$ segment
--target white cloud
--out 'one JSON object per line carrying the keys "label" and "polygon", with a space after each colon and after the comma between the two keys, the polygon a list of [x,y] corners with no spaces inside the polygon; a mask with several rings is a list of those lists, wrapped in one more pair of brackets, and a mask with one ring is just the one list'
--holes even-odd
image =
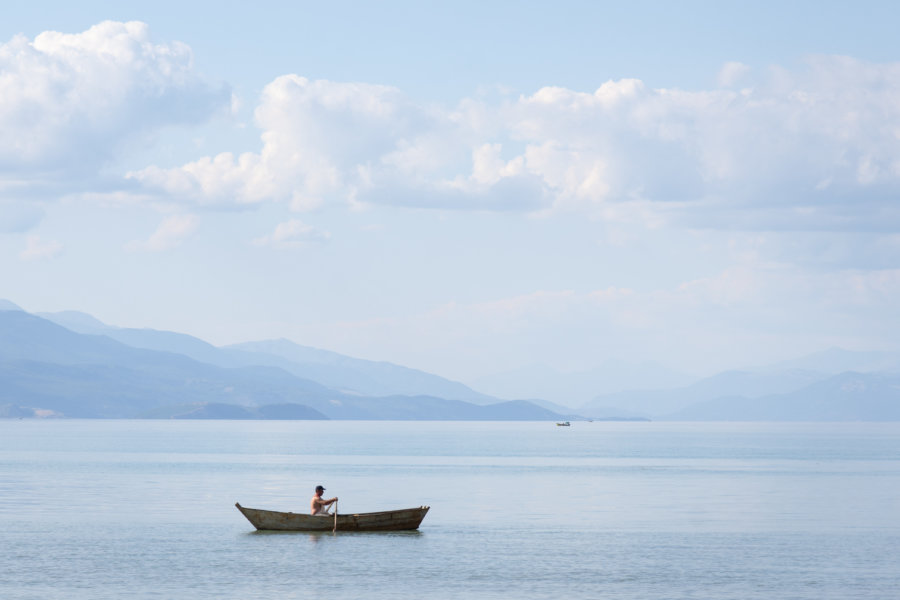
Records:
{"label": "white cloud", "polygon": [[204,204],[251,204],[268,200],[288,202],[293,210],[309,210],[327,202],[341,201],[353,205],[360,202],[433,207],[494,208],[522,202],[541,193],[540,184],[521,168],[521,157],[484,180],[485,170],[476,164],[486,143],[470,144],[479,137],[466,128],[463,115],[414,104],[398,90],[387,86],[310,80],[294,75],[280,77],[266,87],[254,117],[262,132],[262,152],[235,157],[228,153],[171,169],[152,166],[128,175],[143,185]]}
{"label": "white cloud", "polygon": [[176,169],[149,168],[128,175],[149,186],[161,189],[168,193],[195,199],[201,203],[232,204],[257,203],[266,200],[289,201],[294,210],[306,210],[318,206],[324,198],[348,198],[352,195],[358,169],[396,148],[397,141],[416,130],[410,122],[418,118],[417,110],[405,101],[398,90],[385,86],[312,81],[295,75],[281,76],[266,87],[255,113],[256,123],[262,129],[263,149],[260,154],[244,154],[238,157],[225,153],[213,158],[205,158]]}
{"label": "white cloud", "polygon": [[196,215],[182,214],[167,217],[163,220],[155,232],[145,241],[131,241],[126,246],[126,250],[133,251],[139,251],[158,252],[168,250],[178,246],[197,229],[198,221]]}
{"label": "white cloud", "polygon": [[[548,87],[511,102],[491,105],[465,98],[453,110],[415,104],[394,87],[312,80],[294,75],[279,77],[266,88],[256,112],[263,150],[237,157],[227,153],[171,169],[152,167],[130,174],[145,186],[208,203],[255,203],[270,200],[287,201],[298,211],[330,202],[391,204],[426,207],[527,211],[580,210],[607,219],[644,219],[651,208],[656,221],[680,219],[693,226],[809,229],[900,228],[900,213],[892,199],[900,189],[900,64],[871,64],[843,57],[814,56],[797,72],[774,68],[752,88],[690,92],[674,89],[651,89],[634,79],[607,82],[591,93]],[[723,84],[733,84],[748,68],[731,62],[722,71]]]}
{"label": "white cloud", "polygon": [[[145,23],[104,22],[78,34],[45,32],[31,40],[19,35],[0,47],[0,197],[63,196],[74,193],[115,194],[128,187],[135,197],[216,207],[251,206],[270,201],[285,202],[293,211],[308,211],[334,202],[356,207],[381,204],[463,210],[515,210],[540,215],[576,210],[609,221],[755,230],[900,231],[900,109],[900,63],[876,64],[838,56],[813,56],[799,69],[774,68],[753,74],[752,84],[736,90],[748,80],[749,66],[727,62],[719,72],[721,88],[707,90],[651,89],[638,79],[608,80],[591,93],[550,86],[516,99],[480,100],[465,98],[452,108],[417,103],[392,86],[280,76],[265,87],[254,115],[262,139],[260,152],[223,152],[178,166],[152,165],[129,173],[115,186],[98,184],[98,170],[126,146],[168,125],[198,122],[237,103],[228,90],[207,85],[194,71],[190,49],[182,43],[154,43]],[[15,223],[0,224],[5,230],[22,229],[26,215],[20,211]]]}
{"label": "white cloud", "polygon": [[727,88],[732,87],[740,83],[751,70],[749,66],[739,62],[732,61],[724,64],[719,73],[718,80],[720,85]]}
{"label": "white cloud", "polygon": [[319,230],[297,219],[291,219],[291,220],[278,224],[272,233],[261,237],[254,240],[254,244],[262,246],[267,245],[281,247],[300,247],[310,243],[323,242],[329,240],[331,236],[329,232]]}
{"label": "white cloud", "polygon": [[29,235],[27,238],[26,247],[20,254],[20,258],[31,261],[36,260],[50,259],[59,255],[63,251],[63,246],[60,242],[53,240],[46,241],[35,235]]}
{"label": "white cloud", "polygon": [[0,146],[0,184],[4,179],[41,181],[50,172],[58,179],[64,172],[68,179],[91,180],[92,172],[122,149],[124,143],[136,140],[166,125],[200,122],[230,103],[230,91],[207,85],[194,73],[190,48],[180,43],[153,43],[147,25],[137,22],[122,23],[106,21],[76,35],[47,31],[30,40],[21,34],[0,45],[0,130],[3,142]]}

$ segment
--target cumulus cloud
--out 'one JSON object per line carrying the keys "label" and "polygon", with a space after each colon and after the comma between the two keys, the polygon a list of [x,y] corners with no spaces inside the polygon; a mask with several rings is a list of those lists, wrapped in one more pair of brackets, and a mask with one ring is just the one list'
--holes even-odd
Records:
{"label": "cumulus cloud", "polygon": [[254,244],[262,246],[293,247],[300,247],[312,243],[328,241],[331,237],[329,232],[319,230],[297,219],[291,219],[291,220],[278,224],[272,233],[261,237],[254,240]]}
{"label": "cumulus cloud", "polygon": [[227,108],[231,100],[228,88],[208,85],[194,72],[191,48],[181,43],[155,43],[151,38],[148,26],[139,22],[120,23],[107,21],[76,35],[47,31],[31,40],[20,34],[0,46],[0,181],[39,181],[49,175],[79,180],[79,185],[126,144],[139,139],[166,125],[193,123],[207,119],[214,111]]}
{"label": "cumulus cloud", "polygon": [[537,211],[579,210],[612,220],[643,220],[651,212],[657,220],[682,221],[691,226],[825,230],[898,229],[900,213],[893,199],[900,190],[900,64],[872,64],[844,57],[817,56],[795,71],[776,67],[756,78],[754,86],[731,90],[749,70],[745,65],[730,62],[721,69],[722,88],[709,90],[651,89],[635,78],[608,82],[589,93],[550,86],[516,99],[491,105],[467,98],[451,109],[416,104],[393,87],[311,80],[294,75],[280,77],[266,87],[255,115],[261,131],[262,151],[236,156],[226,153],[174,168],[148,167],[130,176],[148,188],[193,198],[200,203],[255,203],[271,200],[288,202],[298,211],[330,202],[387,204],[444,208]]}
{"label": "cumulus cloud", "polygon": [[313,81],[297,76],[282,76],[266,86],[255,114],[256,123],[262,129],[263,149],[260,154],[248,153],[236,156],[226,152],[211,158],[204,158],[179,168],[169,169],[151,167],[128,175],[148,186],[196,200],[202,204],[251,204],[269,200],[289,201],[295,210],[315,208],[327,197],[352,195],[352,187],[347,178],[348,172],[390,149],[392,134],[401,136],[415,129],[407,124],[412,117],[398,90],[384,86]]}
{"label": "cumulus cloud", "polygon": [[496,161],[497,149],[486,143],[472,144],[480,138],[464,123],[465,115],[415,104],[391,86],[309,80],[294,74],[277,78],[265,88],[254,118],[262,131],[263,151],[235,156],[230,153],[204,158],[175,169],[153,166],[128,174],[133,179],[152,189],[193,199],[200,204],[235,205],[252,204],[270,200],[287,202],[294,211],[308,210],[336,200],[350,204],[371,203],[448,208],[494,208],[513,205],[535,205],[534,198],[542,195],[541,181],[521,168],[521,158],[510,165],[485,164],[486,159]]}
{"label": "cumulus cloud", "polygon": [[[301,212],[337,202],[354,208],[379,205],[468,210],[515,210],[539,215],[575,210],[609,221],[755,230],[899,231],[900,218],[900,64],[869,63],[841,56],[812,56],[799,67],[754,71],[739,62],[725,63],[719,74],[719,87],[707,90],[653,89],[638,79],[607,81],[591,92],[549,86],[516,98],[481,100],[466,98],[449,107],[417,103],[392,86],[280,76],[264,88],[254,114],[261,135],[259,152],[223,152],[178,166],[156,164],[132,171],[120,185],[140,187],[136,194],[212,207],[252,206],[275,200]],[[154,43],[145,23],[104,22],[78,34],[45,32],[31,40],[19,35],[0,47],[0,195],[65,195],[65,191],[110,192],[93,182],[99,169],[123,147],[167,125],[199,122],[234,102],[227,88],[207,85],[194,70],[190,48],[181,43]],[[29,216],[22,213],[4,229],[21,228]]]}
{"label": "cumulus cloud", "polygon": [[162,252],[178,246],[197,229],[198,221],[196,215],[186,214],[174,215],[165,218],[154,233],[146,241],[131,241],[126,246],[126,250],[133,251]]}
{"label": "cumulus cloud", "polygon": [[58,256],[63,251],[63,245],[59,242],[55,240],[44,240],[36,235],[31,235],[27,237],[26,247],[20,254],[20,258],[30,261],[48,259]]}

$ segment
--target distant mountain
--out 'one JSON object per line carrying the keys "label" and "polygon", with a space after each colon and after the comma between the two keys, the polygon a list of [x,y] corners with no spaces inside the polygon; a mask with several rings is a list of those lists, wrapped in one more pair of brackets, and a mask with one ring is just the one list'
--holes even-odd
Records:
{"label": "distant mountain", "polygon": [[538,398],[520,398],[509,402],[525,401],[559,414],[569,414],[571,419],[578,419],[583,418],[573,413],[575,412],[573,408]]}
{"label": "distant mountain", "polygon": [[497,397],[512,398],[540,398],[565,406],[573,407],[582,405],[599,395],[608,394],[634,389],[648,390],[665,389],[687,385],[695,381],[696,377],[673,371],[653,362],[634,363],[618,360],[607,360],[595,369],[571,372],[561,372],[544,365],[534,365],[503,373],[478,378],[470,382],[473,386]]}
{"label": "distant mountain", "polygon": [[789,393],[752,398],[740,397],[720,398],[695,404],[668,415],[667,419],[676,420],[780,421],[900,421],[900,373],[867,373],[847,372],[827,378]]}
{"label": "distant mountain", "polygon": [[491,405],[477,405],[461,401],[424,396],[392,396],[381,398],[357,398],[341,401],[340,405],[330,407],[329,412],[339,418],[350,418],[370,420],[458,420],[462,421],[495,420],[505,421],[516,420],[559,420],[567,417],[525,401],[517,401],[503,402]]}
{"label": "distant mountain", "polygon": [[54,313],[39,312],[34,315],[58,324],[72,331],[80,333],[99,335],[103,335],[117,328],[107,325],[89,314],[77,311],[63,311]]}
{"label": "distant mountain", "polygon": [[[780,414],[773,407],[765,405],[773,398],[792,397],[791,402],[801,404],[795,395],[827,390],[826,382],[836,375],[851,371],[868,373],[889,378],[900,371],[900,354],[887,352],[859,352],[833,348],[793,360],[737,371],[726,371],[685,386],[662,390],[632,390],[611,394],[599,395],[576,410],[579,414],[596,418],[607,416],[646,416],[654,418],[709,419],[743,419],[743,414],[752,414],[751,405],[762,414]],[[817,412],[823,408],[810,399]],[[821,382],[826,387],[820,388],[815,387]],[[792,413],[791,419],[800,418]]]}
{"label": "distant mountain", "polygon": [[[564,416],[526,402],[482,405],[428,396],[399,396],[374,397],[338,391],[273,366],[222,367],[197,360],[179,353],[132,347],[103,335],[81,334],[24,311],[0,311],[0,415],[9,417],[43,415],[96,418],[327,418],[350,419],[554,419]],[[118,334],[149,340],[169,348],[175,343],[194,350],[207,351],[205,342],[175,333],[153,332],[142,338],[137,330],[117,330]],[[77,317],[81,327],[97,327],[97,323]]]}
{"label": "distant mountain", "polygon": [[[353,413],[352,418],[363,420],[445,420],[474,421],[497,420],[555,420],[563,418],[556,413],[545,410],[526,402],[500,403],[496,405],[483,406],[457,401],[425,397],[402,397],[358,400],[345,408]],[[257,407],[251,407],[220,403],[201,403],[161,407],[145,414],[150,418],[195,419],[235,419],[304,420],[327,419],[325,415],[306,406],[293,404],[268,405]]]}
{"label": "distant mountain", "polygon": [[41,313],[40,316],[79,333],[103,335],[133,347],[181,354],[199,361],[222,367],[267,366],[283,369],[299,377],[315,381],[329,388],[356,394],[374,396],[397,395],[428,395],[482,404],[492,404],[498,402],[496,398],[477,392],[464,385],[435,375],[385,362],[379,362],[353,358],[329,351],[299,345],[286,340],[251,342],[219,348],[197,338],[185,334],[147,329],[118,328],[107,325],[87,314],[74,311],[55,313]]}
{"label": "distant mountain", "polygon": [[221,401],[226,397],[230,403],[251,405],[275,402],[305,402],[331,398],[337,394],[318,383],[294,377],[280,370],[266,367],[224,369],[196,361],[178,354],[132,348],[103,336],[79,334],[28,313],[7,311],[0,314],[0,402],[52,410],[69,416],[88,417],[133,417],[164,403]]}
{"label": "distant mountain", "polygon": [[251,407],[220,403],[200,403],[195,404],[168,406],[159,408],[142,415],[146,418],[191,419],[271,420],[324,420],[329,418],[319,412],[304,405],[292,404],[280,404]]}
{"label": "distant mountain", "polygon": [[17,305],[7,300],[0,299],[0,311],[22,311],[22,309]]}
{"label": "distant mountain", "polygon": [[244,343],[228,346],[223,349],[234,351],[233,357],[242,352],[245,359],[283,368],[299,376],[313,379],[333,388],[368,395],[428,395],[480,404],[492,404],[498,402],[496,398],[477,392],[462,384],[436,375],[386,362],[372,361],[348,357],[337,353],[299,345],[284,339]]}
{"label": "distant mountain", "polygon": [[637,390],[599,396],[590,402],[578,408],[577,412],[588,417],[621,416],[640,416],[657,417],[677,412],[694,404],[727,397],[744,397],[751,398],[794,391],[826,378],[827,374],[811,371],[791,370],[781,372],[765,373],[742,371],[727,371],[699,381],[686,387],[664,390]]}
{"label": "distant mountain", "polygon": [[[219,348],[191,336],[172,332],[111,327],[84,313],[72,311],[35,316],[8,301],[0,300],[0,417],[200,418],[291,419],[560,420],[579,418],[573,412],[595,419],[643,417],[696,420],[899,420],[900,354],[884,352],[856,352],[832,349],[795,360],[752,369],[729,371],[686,384],[686,377],[649,365],[632,366],[611,362],[592,372],[562,374],[533,368],[506,377],[506,385],[516,384],[515,397],[563,399],[559,405],[547,400],[499,402],[464,385],[434,375],[388,363],[362,360],[278,340]],[[648,388],[595,395],[577,411],[561,406],[590,389],[615,389],[629,382],[644,383]],[[544,385],[560,384],[556,394]],[[667,381],[681,382],[658,390]]]}
{"label": "distant mountain", "polygon": [[849,371],[864,372],[887,371],[900,371],[900,353],[879,351],[850,351],[838,348],[833,348],[815,353],[796,359],[777,363],[761,367],[753,370],[767,372],[790,370],[804,370],[817,371],[828,374],[837,374]]}
{"label": "distant mountain", "polygon": [[227,352],[193,336],[179,333],[149,329],[120,328],[108,325],[85,313],[74,311],[66,311],[54,313],[41,313],[37,315],[75,332],[90,335],[101,335],[135,348],[180,354],[201,362],[223,367],[253,366],[253,363],[238,357],[233,357]]}

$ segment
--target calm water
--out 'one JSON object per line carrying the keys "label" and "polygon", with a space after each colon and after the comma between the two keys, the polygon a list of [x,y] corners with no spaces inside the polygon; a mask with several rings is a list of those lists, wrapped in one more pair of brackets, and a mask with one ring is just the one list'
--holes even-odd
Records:
{"label": "calm water", "polygon": [[[549,423],[71,421],[4,421],[0,430],[0,598],[482,598],[749,599],[894,598],[900,580],[900,424],[575,423],[568,429]],[[232,505],[303,511],[317,482],[339,497],[341,513],[430,505],[432,509],[418,533],[317,535],[256,533]]]}

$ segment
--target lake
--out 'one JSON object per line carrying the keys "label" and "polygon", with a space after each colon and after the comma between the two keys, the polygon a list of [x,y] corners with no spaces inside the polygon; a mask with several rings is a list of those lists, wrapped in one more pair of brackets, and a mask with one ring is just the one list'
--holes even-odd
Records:
{"label": "lake", "polygon": [[[900,584],[900,423],[870,424],[573,422],[571,428],[533,422],[187,421],[0,420],[0,597],[5,599],[200,598],[375,598],[758,599],[890,598]],[[418,532],[351,534],[257,533],[234,507],[235,501],[249,507],[306,512],[316,483],[340,498],[340,512],[360,512],[428,505],[432,507]]]}

